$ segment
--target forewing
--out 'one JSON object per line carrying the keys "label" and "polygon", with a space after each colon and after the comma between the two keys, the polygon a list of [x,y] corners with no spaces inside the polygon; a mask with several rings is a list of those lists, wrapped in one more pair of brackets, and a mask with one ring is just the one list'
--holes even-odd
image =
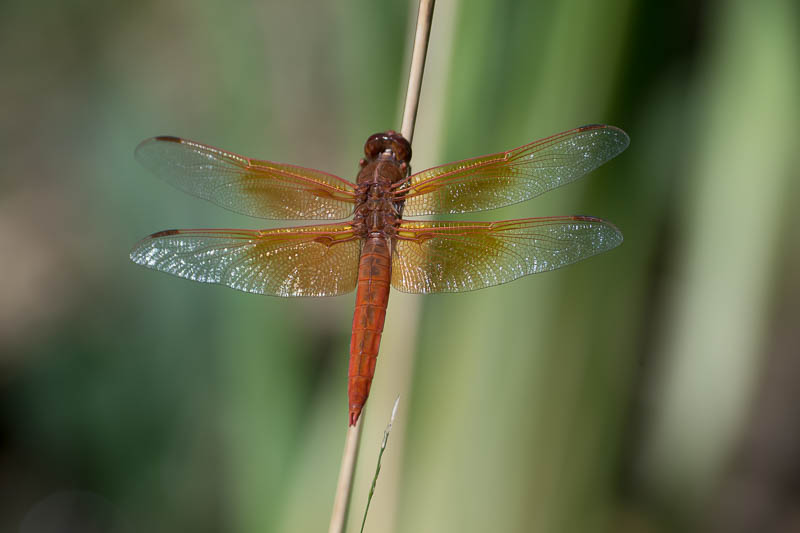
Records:
{"label": "forewing", "polygon": [[392,286],[399,291],[411,293],[462,292],[502,284],[527,275],[559,268],[616,247],[622,242],[622,236],[615,226],[598,218],[575,216],[569,217],[534,218],[495,222],[403,222],[400,226],[392,261]]}
{"label": "forewing", "polygon": [[132,250],[130,256],[135,263],[184,278],[207,283],[221,284],[246,292],[286,297],[303,296],[334,296],[352,291],[356,286],[361,239],[355,237],[349,224],[318,225],[257,231],[208,229],[188,230],[169,230],[154,234],[140,241]]}
{"label": "forewing", "polygon": [[236,212],[267,219],[340,219],[348,217],[353,211],[355,200],[353,184],[335,176],[312,169],[252,159],[192,141],[173,137],[156,137],[144,141],[137,147],[135,155],[142,165],[167,182],[184,191]]}
{"label": "forewing", "polygon": [[429,169],[411,176],[408,188],[398,194],[405,194],[404,216],[413,216],[443,213],[460,213],[497,208],[527,200],[555,188],[576,180],[622,152],[630,143],[626,133],[615,127],[603,125],[589,125],[562,133],[504,152],[461,161]]}

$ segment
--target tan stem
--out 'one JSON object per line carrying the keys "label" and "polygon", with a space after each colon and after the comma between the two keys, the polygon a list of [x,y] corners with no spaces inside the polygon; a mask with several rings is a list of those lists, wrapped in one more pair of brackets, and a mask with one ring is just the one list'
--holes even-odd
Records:
{"label": "tan stem", "polygon": [[346,438],[345,447],[343,454],[329,530],[329,533],[340,533],[344,531],[349,507],[350,498],[352,491],[353,480],[360,442],[364,418],[363,413],[354,427],[349,425]]}
{"label": "tan stem", "polygon": [[412,142],[425,63],[434,7],[434,0],[420,0],[410,71],[401,129],[401,133],[408,141]]}
{"label": "tan stem", "polygon": [[[412,141],[418,106],[428,42],[433,14],[434,0],[420,0],[409,78],[401,129],[401,134],[410,142]],[[361,434],[361,430],[365,417],[363,412],[356,425],[348,428],[344,450],[329,529],[329,533],[343,533],[346,524]]]}

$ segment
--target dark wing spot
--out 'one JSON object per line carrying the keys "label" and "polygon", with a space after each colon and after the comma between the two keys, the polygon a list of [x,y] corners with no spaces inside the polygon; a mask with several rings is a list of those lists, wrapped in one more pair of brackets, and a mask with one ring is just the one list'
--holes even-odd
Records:
{"label": "dark wing spot", "polygon": [[580,132],[606,128],[608,126],[601,124],[590,124],[577,128]]}
{"label": "dark wing spot", "polygon": [[155,233],[150,236],[152,238],[157,238],[174,235],[179,233],[179,230],[175,229],[171,229],[169,230],[165,230]]}

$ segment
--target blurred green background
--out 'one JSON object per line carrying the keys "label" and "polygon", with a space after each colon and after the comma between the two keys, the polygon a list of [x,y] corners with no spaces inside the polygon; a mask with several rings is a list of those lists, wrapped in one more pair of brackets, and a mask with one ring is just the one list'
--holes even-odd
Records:
{"label": "blurred green background", "polygon": [[[620,248],[569,268],[474,293],[428,296],[393,295],[365,426],[351,522],[359,522],[390,404],[400,394],[401,405],[366,531],[675,532],[787,532],[800,530],[800,241],[790,213],[800,199],[798,134],[800,82],[800,10],[794,1],[438,1],[415,139],[415,170],[512,147],[583,124],[605,122],[626,129],[632,140],[629,150],[579,183],[504,210],[463,217],[483,220],[586,213],[614,221],[627,238]],[[271,223],[239,216],[179,192],[138,167],[131,153],[140,140],[158,133],[183,136],[256,157],[313,167],[353,179],[366,135],[398,127],[416,6],[401,2],[220,2],[213,0],[27,2],[10,0],[0,6],[0,531],[226,532],[323,531],[327,526],[346,427],[346,371],[353,298],[282,300],[193,283],[137,267],[128,261],[129,247],[148,233],[175,227],[269,227]]]}

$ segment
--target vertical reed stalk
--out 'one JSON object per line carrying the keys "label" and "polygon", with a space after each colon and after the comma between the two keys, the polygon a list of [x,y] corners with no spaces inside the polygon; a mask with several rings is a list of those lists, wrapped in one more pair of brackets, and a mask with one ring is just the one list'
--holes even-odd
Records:
{"label": "vertical reed stalk", "polygon": [[[413,135],[417,112],[427,49],[434,7],[434,0],[420,0],[409,77],[409,81],[405,103],[401,129],[401,134],[411,142]],[[344,450],[329,529],[329,533],[342,533],[345,528],[360,440],[365,413],[363,411],[356,425],[348,428]]]}

